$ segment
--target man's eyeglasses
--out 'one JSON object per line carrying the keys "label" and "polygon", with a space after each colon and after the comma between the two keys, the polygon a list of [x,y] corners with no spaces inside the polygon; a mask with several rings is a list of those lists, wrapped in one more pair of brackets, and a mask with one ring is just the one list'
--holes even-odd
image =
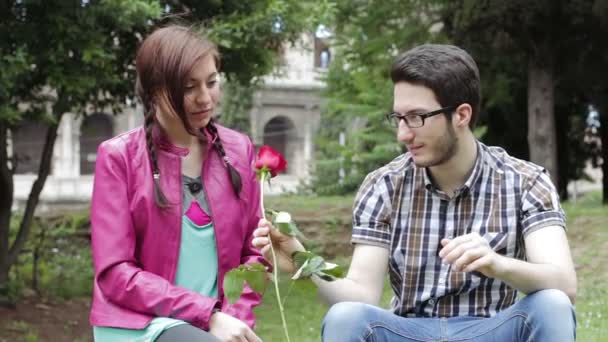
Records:
{"label": "man's eyeglasses", "polygon": [[386,118],[390,125],[394,127],[399,127],[400,120],[404,120],[406,125],[410,128],[416,128],[424,126],[425,119],[442,113],[454,111],[458,106],[454,106],[449,106],[433,111],[425,113],[415,114],[409,114],[405,115],[395,112],[391,112],[386,115]]}

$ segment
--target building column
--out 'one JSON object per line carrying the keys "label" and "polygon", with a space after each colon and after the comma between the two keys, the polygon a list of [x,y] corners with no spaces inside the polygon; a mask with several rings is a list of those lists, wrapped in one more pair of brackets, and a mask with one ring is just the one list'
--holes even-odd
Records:
{"label": "building column", "polygon": [[78,141],[74,142],[74,113],[65,113],[62,117],[58,130],[58,134],[53,151],[53,158],[51,174],[53,177],[60,178],[74,178],[78,176],[78,168],[79,168],[77,151],[74,150],[74,144],[78,145]]}
{"label": "building column", "polygon": [[[303,156],[304,154],[303,162],[304,160],[304,166],[302,171],[301,178],[308,179],[310,176],[310,171],[311,165],[313,158],[313,143],[312,138],[313,134],[312,129],[312,125],[308,119],[305,124],[304,133],[304,151]],[[309,112],[309,118],[310,116],[310,110]]]}

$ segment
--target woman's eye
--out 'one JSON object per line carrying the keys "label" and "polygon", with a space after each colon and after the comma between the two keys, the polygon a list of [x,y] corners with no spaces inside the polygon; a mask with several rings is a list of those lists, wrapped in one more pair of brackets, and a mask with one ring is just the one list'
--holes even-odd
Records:
{"label": "woman's eye", "polygon": [[207,82],[207,86],[209,87],[213,87],[217,82],[217,80],[215,79],[213,80],[211,80]]}

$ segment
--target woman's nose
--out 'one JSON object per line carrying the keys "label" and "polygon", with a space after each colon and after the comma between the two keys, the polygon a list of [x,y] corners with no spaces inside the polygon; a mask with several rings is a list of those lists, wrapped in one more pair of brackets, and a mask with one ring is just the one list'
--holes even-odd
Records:
{"label": "woman's nose", "polygon": [[197,92],[196,97],[195,99],[197,103],[202,104],[206,104],[210,102],[210,95],[208,90],[204,89],[199,89]]}

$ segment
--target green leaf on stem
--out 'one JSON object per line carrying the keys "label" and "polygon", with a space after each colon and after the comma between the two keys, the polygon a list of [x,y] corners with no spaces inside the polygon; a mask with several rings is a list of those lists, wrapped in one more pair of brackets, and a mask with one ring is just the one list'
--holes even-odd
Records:
{"label": "green leaf on stem", "polygon": [[263,293],[265,289],[267,281],[267,269],[265,265],[258,263],[240,265],[226,273],[223,285],[225,294],[229,302],[232,303],[236,302],[242,294],[245,282],[257,293]]}
{"label": "green leaf on stem", "polygon": [[294,255],[294,263],[297,265],[298,269],[292,278],[293,280],[310,278],[312,275],[316,275],[321,278],[327,281],[332,281],[338,278],[343,278],[345,273],[341,266],[331,263],[326,262],[322,257],[308,251],[304,252],[296,252]]}
{"label": "green leaf on stem", "polygon": [[283,234],[293,236],[303,237],[303,235],[295,223],[292,219],[291,215],[287,212],[282,211],[278,212],[270,209],[265,210],[267,216],[275,227]]}
{"label": "green leaf on stem", "polygon": [[229,302],[232,303],[236,302],[240,297],[243,290],[244,282],[243,272],[239,268],[235,268],[226,273],[224,279],[223,285],[225,294]]}
{"label": "green leaf on stem", "polygon": [[251,267],[245,271],[245,280],[250,287],[257,293],[263,293],[266,287],[267,281],[267,267],[259,263],[247,265]]}

